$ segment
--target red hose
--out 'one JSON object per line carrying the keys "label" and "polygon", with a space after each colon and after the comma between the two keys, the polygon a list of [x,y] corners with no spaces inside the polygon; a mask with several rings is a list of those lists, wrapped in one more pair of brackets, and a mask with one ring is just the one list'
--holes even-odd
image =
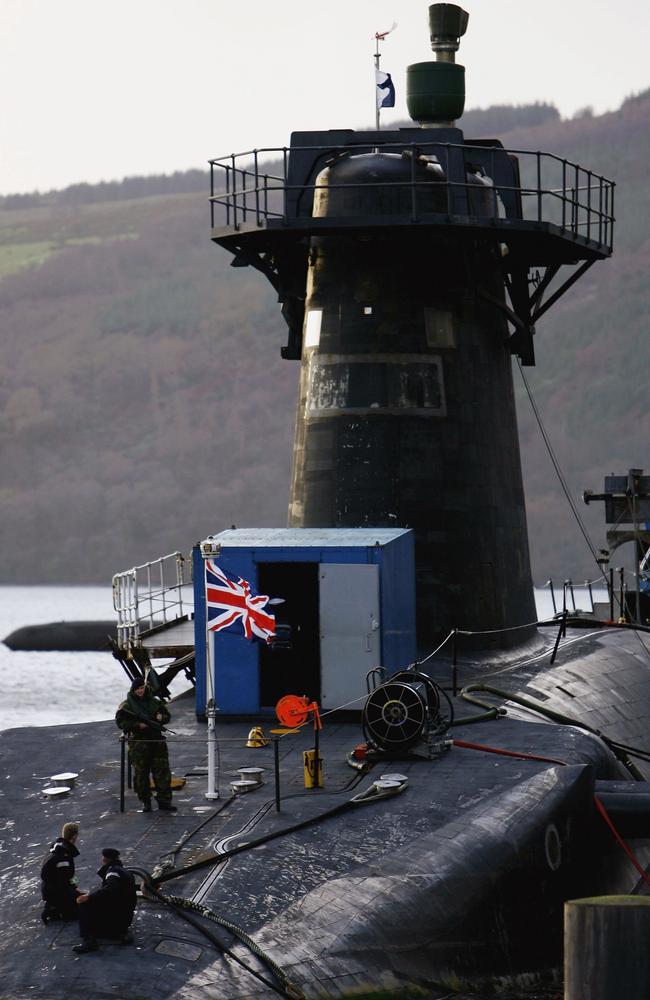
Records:
{"label": "red hose", "polygon": [[522,752],[516,752],[484,745],[463,741],[464,740],[452,739],[453,745],[463,748],[477,750],[504,756],[537,761],[552,763],[565,766],[566,762],[553,758],[534,755]]}
{"label": "red hose", "polygon": [[[530,754],[522,752],[516,752],[484,745],[453,739],[452,742],[454,746],[515,758],[556,764],[562,766],[567,766],[566,762],[553,758]],[[650,878],[630,848],[616,829],[602,802],[594,795],[594,800],[597,810],[609,828],[615,839],[636,869],[645,883],[650,886]]]}
{"label": "red hose", "polygon": [[594,800],[597,809],[612,833],[617,842],[624,851],[641,876],[644,882],[650,886],[650,878],[632,851],[615,828],[605,808],[596,795],[594,795]]}

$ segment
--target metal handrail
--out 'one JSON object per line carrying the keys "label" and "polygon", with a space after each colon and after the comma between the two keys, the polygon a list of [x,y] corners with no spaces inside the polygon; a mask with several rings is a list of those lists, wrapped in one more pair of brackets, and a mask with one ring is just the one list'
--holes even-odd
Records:
{"label": "metal handrail", "polygon": [[[577,237],[586,233],[586,238],[600,247],[612,251],[614,182],[553,153],[488,146],[434,142],[396,142],[372,143],[377,150],[435,154],[442,159],[447,177],[451,151],[460,151],[469,161],[476,160],[478,154],[487,154],[487,171],[494,173],[495,156],[517,157],[524,174],[529,169],[534,175],[530,184],[525,178],[520,186],[495,184],[493,197],[496,214],[498,196],[508,194],[524,199],[521,216],[510,216],[524,221],[556,224],[561,231]],[[326,186],[315,183],[288,184],[288,166],[291,153],[308,152],[318,161],[319,154],[368,150],[368,142],[326,146],[266,147],[211,160],[211,191],[210,198],[213,229],[216,205],[225,208],[226,226],[236,230],[251,219],[261,228],[270,220],[289,221],[287,194],[313,193]],[[411,190],[412,216],[416,221],[426,219],[430,214],[417,209],[416,189],[430,189],[431,181],[416,180],[413,162],[410,179],[401,181],[388,180],[359,184],[327,184],[329,190],[380,187],[384,189],[405,187]],[[471,181],[448,180],[436,181],[436,188],[447,191],[447,210],[449,214],[452,191],[475,189]],[[214,181],[225,174],[225,183],[220,190]],[[549,207],[550,203],[559,205],[555,218]],[[280,204],[271,205],[274,193],[281,200]],[[468,198],[467,215],[472,218],[472,207]],[[261,160],[261,156],[268,164],[267,170]]]}
{"label": "metal handrail", "polygon": [[177,551],[114,575],[112,581],[113,606],[118,618],[117,624],[118,644],[123,649],[133,643],[137,643],[142,633],[160,623],[166,624],[193,612],[193,602],[183,595],[183,588],[192,582],[192,559]]}
{"label": "metal handrail", "polygon": [[[561,586],[563,608],[564,612],[568,610],[578,611],[575,594],[577,590],[588,598],[589,606],[587,613],[591,614],[595,613],[595,605],[593,588],[601,582],[605,584],[604,591],[609,592],[608,579],[604,574],[595,579],[587,579],[580,583],[575,582],[571,579],[564,580]],[[548,588],[553,606],[554,614],[558,613],[555,591],[554,581],[550,578],[539,589],[544,589]],[[571,607],[569,607],[568,596],[571,600]]]}

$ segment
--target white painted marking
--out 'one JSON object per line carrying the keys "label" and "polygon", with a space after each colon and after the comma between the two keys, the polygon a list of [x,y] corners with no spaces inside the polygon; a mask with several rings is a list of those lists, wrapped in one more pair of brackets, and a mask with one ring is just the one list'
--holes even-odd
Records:
{"label": "white painted marking", "polygon": [[320,337],[322,318],[322,310],[309,310],[307,316],[305,330],[305,336],[304,347],[315,347],[319,345]]}

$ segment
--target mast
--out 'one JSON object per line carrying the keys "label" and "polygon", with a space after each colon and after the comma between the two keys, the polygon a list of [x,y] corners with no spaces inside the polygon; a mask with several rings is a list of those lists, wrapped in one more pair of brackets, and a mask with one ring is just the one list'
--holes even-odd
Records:
{"label": "mast", "polygon": [[375,32],[375,43],[376,43],[374,56],[375,68],[375,80],[376,84],[375,91],[375,128],[380,131],[380,111],[381,105],[378,93],[378,87],[380,68],[380,62],[381,54],[379,48],[380,41],[384,41],[387,36],[398,26],[395,21],[389,30],[382,32]]}

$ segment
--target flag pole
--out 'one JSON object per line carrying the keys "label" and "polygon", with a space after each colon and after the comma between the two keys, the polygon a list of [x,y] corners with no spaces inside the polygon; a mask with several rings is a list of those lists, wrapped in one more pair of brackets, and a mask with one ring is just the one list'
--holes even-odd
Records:
{"label": "flag pole", "polygon": [[[206,603],[206,706],[208,737],[208,744],[207,748],[208,760],[207,790],[204,797],[209,800],[216,800],[220,798],[217,786],[216,761],[216,712],[213,669],[211,651],[213,644],[210,640],[210,632],[208,627],[207,600]],[[206,560],[204,560],[204,592],[206,592],[205,582],[206,578]]]}
{"label": "flag pole", "polygon": [[[376,74],[380,69],[380,56],[379,45],[380,35],[377,31],[375,34],[376,48],[374,58]],[[377,97],[377,89],[375,85],[374,94],[375,92],[375,120],[376,130],[380,130],[380,106]]]}
{"label": "flag pole", "polygon": [[[375,67],[375,79],[380,69],[380,62],[381,54],[379,48],[380,41],[384,41],[387,35],[391,33],[397,26],[397,22],[393,22],[391,28],[384,32],[375,32],[375,39],[376,45],[374,57]],[[375,120],[376,130],[380,130],[380,102],[377,96],[377,86],[375,86]]]}
{"label": "flag pole", "polygon": [[208,728],[208,773],[207,790],[204,797],[209,800],[216,800],[220,798],[217,786],[216,763],[216,708],[214,698],[214,690],[210,651],[211,645],[209,633],[206,633],[206,695],[208,699],[206,704]]}

